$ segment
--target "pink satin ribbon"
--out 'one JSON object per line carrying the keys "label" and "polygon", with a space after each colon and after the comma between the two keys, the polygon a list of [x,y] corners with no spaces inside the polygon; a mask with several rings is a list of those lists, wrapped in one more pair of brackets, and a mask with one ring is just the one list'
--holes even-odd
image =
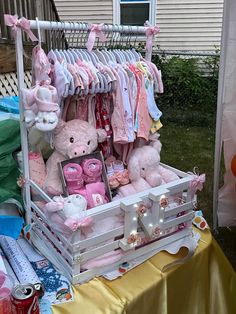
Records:
{"label": "pink satin ribbon", "polygon": [[195,193],[199,190],[200,192],[203,188],[203,186],[205,182],[206,178],[205,174],[198,175],[194,173],[188,173],[192,175],[192,181],[190,183],[190,191],[191,197],[193,197]]}
{"label": "pink satin ribbon", "polygon": [[88,38],[88,40],[86,44],[87,49],[90,53],[92,51],[95,41],[96,37],[97,37],[103,42],[107,41],[107,37],[106,36],[103,32],[102,29],[104,24],[103,23],[101,24],[91,24],[90,28],[90,32]]}
{"label": "pink satin ribbon", "polygon": [[77,218],[75,217],[71,217],[67,219],[64,224],[72,230],[73,232],[80,228],[92,226],[90,225],[93,223],[93,219],[90,217]]}
{"label": "pink satin ribbon", "polygon": [[160,32],[160,28],[157,26],[150,26],[146,28],[146,34],[147,38],[146,43],[146,49],[149,53],[151,51],[153,43],[154,37],[156,35]]}
{"label": "pink satin ribbon", "polygon": [[4,14],[4,20],[6,25],[11,27],[14,37],[15,37],[18,30],[18,28],[20,28],[26,32],[31,40],[34,41],[38,41],[37,37],[36,37],[30,29],[30,21],[23,17],[19,19],[17,15],[14,15]]}

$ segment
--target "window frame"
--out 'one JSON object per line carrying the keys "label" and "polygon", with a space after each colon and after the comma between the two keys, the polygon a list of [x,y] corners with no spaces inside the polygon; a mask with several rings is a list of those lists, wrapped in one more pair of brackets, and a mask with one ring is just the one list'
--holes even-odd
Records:
{"label": "window frame", "polygon": [[[149,21],[151,25],[155,25],[156,23],[156,0],[152,0],[134,1],[131,0],[126,2],[128,4],[136,4],[145,3],[149,3]],[[119,24],[120,26],[121,16],[121,9],[120,11],[121,6],[120,5],[122,4],[121,0],[113,0],[113,23],[115,24]]]}

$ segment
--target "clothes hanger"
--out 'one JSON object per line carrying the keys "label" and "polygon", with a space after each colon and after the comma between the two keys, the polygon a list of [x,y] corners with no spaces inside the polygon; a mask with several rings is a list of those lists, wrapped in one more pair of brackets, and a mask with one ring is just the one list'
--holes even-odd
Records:
{"label": "clothes hanger", "polygon": [[63,55],[67,63],[71,63],[71,61],[67,51],[65,50],[59,50],[59,53]]}
{"label": "clothes hanger", "polygon": [[95,51],[94,49],[94,52],[97,56],[100,62],[104,63],[102,64],[107,64],[107,61],[104,56],[101,52],[101,50],[100,52],[97,48]]}
{"label": "clothes hanger", "polygon": [[98,64],[100,61],[98,57],[94,51],[93,49],[90,53],[93,57],[95,61],[95,66],[97,62]]}
{"label": "clothes hanger", "polygon": [[125,55],[123,50],[119,49],[118,50],[118,51],[122,57],[123,61],[122,63],[125,63],[127,60],[126,55]]}
{"label": "clothes hanger", "polygon": [[132,53],[130,49],[128,49],[127,52],[128,56],[129,54],[130,59],[130,63],[134,63],[136,61],[135,57]]}
{"label": "clothes hanger", "polygon": [[113,54],[115,58],[116,62],[117,63],[121,64],[123,61],[122,57],[120,55],[117,51],[116,49],[112,51]]}
{"label": "clothes hanger", "polygon": [[39,23],[38,18],[37,16],[36,19],[37,30],[38,36],[38,46],[41,50],[42,47],[41,46],[41,35]]}
{"label": "clothes hanger", "polygon": [[102,48],[104,49],[100,51],[104,54],[107,61],[107,65],[108,64],[112,61],[111,57],[106,48]]}
{"label": "clothes hanger", "polygon": [[131,50],[130,48],[130,52],[133,56],[134,57],[134,61],[138,62],[139,60],[139,56],[135,49],[133,47]]}
{"label": "clothes hanger", "polygon": [[57,61],[61,62],[61,55],[60,55],[58,50],[56,49],[55,48],[54,53],[57,59]]}
{"label": "clothes hanger", "polygon": [[90,57],[91,61],[94,66],[96,65],[97,61],[95,57],[95,56],[96,55],[91,52],[87,51],[87,53]]}
{"label": "clothes hanger", "polygon": [[123,52],[126,58],[127,62],[131,62],[132,59],[131,58],[128,52],[128,50],[123,50]]}
{"label": "clothes hanger", "polygon": [[57,58],[53,50],[50,50],[47,55],[48,60],[52,63],[55,64],[55,62],[58,62]]}
{"label": "clothes hanger", "polygon": [[111,52],[110,50],[105,49],[106,52],[109,57],[109,64],[113,64],[116,63],[115,57],[114,56]]}
{"label": "clothes hanger", "polygon": [[78,56],[75,52],[74,50],[70,49],[70,52],[73,57],[75,64],[77,62]]}
{"label": "clothes hanger", "polygon": [[77,61],[79,58],[81,62],[83,59],[84,59],[82,54],[80,53],[79,49],[74,49],[72,50],[76,53],[77,57]]}
{"label": "clothes hanger", "polygon": [[86,54],[83,50],[84,49],[79,49],[79,51],[83,57],[84,62],[85,61],[89,61],[89,60]]}
{"label": "clothes hanger", "polygon": [[85,54],[83,55],[85,55],[87,60],[85,61],[90,62],[88,61],[92,62],[92,60],[87,50],[83,49],[80,50]]}
{"label": "clothes hanger", "polygon": [[70,49],[68,50],[67,51],[67,52],[69,56],[71,63],[72,64],[74,64],[76,62],[74,56],[71,51]]}

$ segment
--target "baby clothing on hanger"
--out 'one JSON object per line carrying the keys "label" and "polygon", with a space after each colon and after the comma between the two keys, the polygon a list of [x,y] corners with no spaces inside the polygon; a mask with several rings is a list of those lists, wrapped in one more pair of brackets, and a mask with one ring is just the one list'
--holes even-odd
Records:
{"label": "baby clothing on hanger", "polygon": [[[142,58],[137,62],[128,58],[128,53],[113,52],[115,58],[110,57],[113,53],[112,51],[108,52],[96,52],[96,58],[89,55],[84,59],[86,51],[73,49],[71,52],[52,50],[49,52],[47,57],[50,65],[50,76],[52,83],[56,88],[58,92],[62,111],[62,118],[66,121],[77,118],[88,121],[95,126],[104,128],[107,132],[109,140],[100,146],[106,157],[111,150],[111,141],[116,149],[121,159],[126,162],[133,145],[129,145],[139,138],[149,141],[149,133],[159,129],[161,126],[160,118],[162,114],[157,105],[154,96],[155,92],[163,93],[163,86],[161,77],[161,73],[153,63]],[[104,121],[104,116],[108,116],[107,125]],[[113,110],[107,110],[109,104]]]}
{"label": "baby clothing on hanger", "polygon": [[43,49],[38,45],[34,47],[32,51],[32,86],[33,86],[37,83],[38,83],[42,81],[50,83],[50,81],[51,81],[49,76],[51,68],[50,63]]}

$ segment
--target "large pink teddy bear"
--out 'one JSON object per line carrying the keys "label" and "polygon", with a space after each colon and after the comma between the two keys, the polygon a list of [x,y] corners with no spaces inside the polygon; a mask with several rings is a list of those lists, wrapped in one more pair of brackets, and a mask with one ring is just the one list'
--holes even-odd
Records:
{"label": "large pink teddy bear", "polygon": [[174,172],[170,170],[163,167],[160,163],[160,153],[162,145],[157,136],[156,138],[152,139],[149,145],[145,145],[141,147],[135,148],[132,152],[130,158],[128,162],[128,168],[129,176],[131,183],[127,185],[121,186],[118,191],[118,195],[117,198],[122,197],[129,196],[138,192],[139,192],[173,181],[180,179]]}
{"label": "large pink teddy bear", "polygon": [[59,172],[58,163],[64,160],[89,154],[95,151],[99,143],[103,142],[106,138],[106,134],[105,130],[101,129],[96,129],[86,121],[77,119],[66,122],[60,121],[57,127],[54,131],[54,138],[53,142],[54,144],[55,150],[49,158],[46,164],[46,170],[47,174],[45,182],[44,188],[49,194],[54,195],[59,195],[63,193],[62,185]]}

